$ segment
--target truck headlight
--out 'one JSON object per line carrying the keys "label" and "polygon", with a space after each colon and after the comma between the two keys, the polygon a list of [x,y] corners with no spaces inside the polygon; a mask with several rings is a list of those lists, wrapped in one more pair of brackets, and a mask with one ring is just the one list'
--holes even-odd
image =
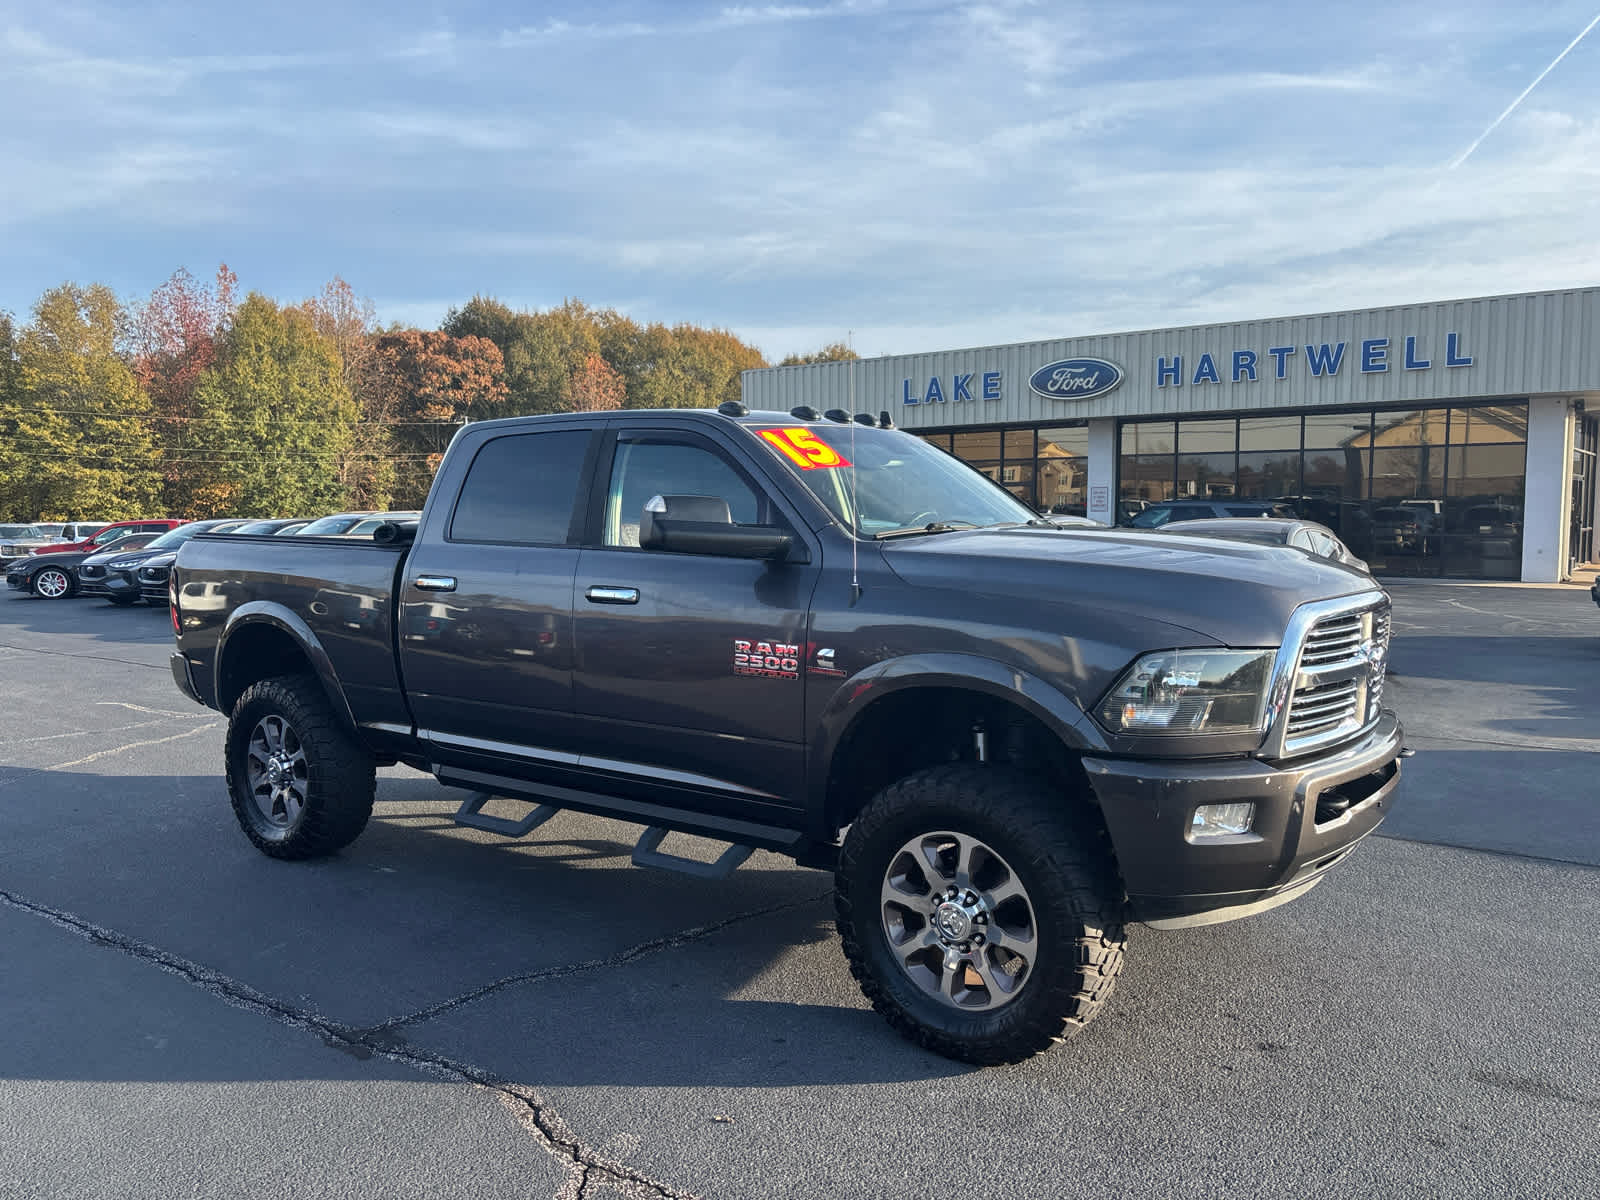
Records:
{"label": "truck headlight", "polygon": [[1105,695],[1096,712],[1102,724],[1113,733],[1185,735],[1204,734],[1237,734],[1259,732],[1264,727],[1266,690],[1276,650],[1191,649],[1158,652],[1142,656]]}

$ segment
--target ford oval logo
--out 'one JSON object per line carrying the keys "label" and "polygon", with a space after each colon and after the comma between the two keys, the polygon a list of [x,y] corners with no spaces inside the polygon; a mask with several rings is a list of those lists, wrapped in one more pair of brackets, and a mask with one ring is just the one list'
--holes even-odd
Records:
{"label": "ford oval logo", "polygon": [[1124,378],[1124,370],[1119,366],[1102,358],[1078,357],[1051,363],[1037,369],[1029,379],[1029,389],[1036,394],[1047,398],[1061,400],[1085,400],[1105,394],[1118,386]]}

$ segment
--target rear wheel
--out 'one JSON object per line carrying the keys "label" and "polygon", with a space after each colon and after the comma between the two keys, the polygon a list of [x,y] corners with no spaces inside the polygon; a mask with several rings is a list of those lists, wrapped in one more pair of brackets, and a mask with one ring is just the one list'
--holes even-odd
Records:
{"label": "rear wheel", "polygon": [[319,683],[309,675],[266,679],[247,688],[233,708],[226,744],[226,772],[231,801],[241,828],[262,853],[287,860],[330,855],[353,841],[363,831],[372,810],[375,788],[374,760],[340,722]]}
{"label": "rear wheel", "polygon": [[61,599],[71,596],[75,590],[72,579],[63,569],[56,567],[48,567],[36,573],[32,581],[32,590],[36,596],[46,599]]}
{"label": "rear wheel", "polygon": [[850,828],[841,853],[836,894],[838,925],[852,972],[876,1010],[905,1036],[947,1057],[980,1064],[1020,1061],[1077,1032],[1106,1005],[1121,969],[1124,941],[1122,892],[1105,835],[1092,815],[1034,777],[1004,768],[959,763],[920,771],[888,787],[870,802]]}

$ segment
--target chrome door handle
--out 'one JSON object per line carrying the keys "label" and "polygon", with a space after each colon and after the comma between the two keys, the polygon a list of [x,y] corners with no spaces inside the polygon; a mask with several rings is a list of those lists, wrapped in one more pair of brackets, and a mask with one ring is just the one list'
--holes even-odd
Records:
{"label": "chrome door handle", "polygon": [[456,586],[456,577],[437,575],[419,575],[414,581],[414,585],[418,590],[444,592],[454,591]]}
{"label": "chrome door handle", "polygon": [[619,604],[637,604],[639,599],[638,588],[613,586],[590,586],[585,593],[587,600],[596,603]]}

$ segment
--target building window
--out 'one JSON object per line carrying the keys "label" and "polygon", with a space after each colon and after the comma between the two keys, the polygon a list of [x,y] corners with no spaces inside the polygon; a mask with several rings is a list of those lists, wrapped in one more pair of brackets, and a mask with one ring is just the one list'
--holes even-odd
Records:
{"label": "building window", "polygon": [[1306,518],[1329,526],[1378,573],[1518,579],[1520,570],[1527,419],[1526,403],[1399,410],[1357,410],[1241,418],[1124,423],[1120,429],[1119,518],[1126,523],[1146,503],[1170,499],[1206,499],[1227,496],[1281,500]]}

